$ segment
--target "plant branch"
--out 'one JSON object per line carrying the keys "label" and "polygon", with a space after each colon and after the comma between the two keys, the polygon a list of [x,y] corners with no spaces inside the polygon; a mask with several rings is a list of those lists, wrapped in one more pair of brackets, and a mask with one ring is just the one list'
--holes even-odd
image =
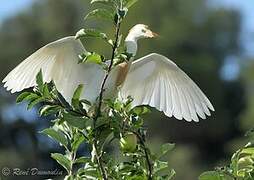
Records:
{"label": "plant branch", "polygon": [[45,101],[47,105],[56,105],[61,107],[62,108],[66,109],[70,112],[74,113],[81,116],[87,116],[87,114],[83,113],[82,113],[79,111],[73,110],[75,109],[66,108],[65,105],[63,105],[60,101],[56,100],[58,101],[53,101],[47,100]]}
{"label": "plant branch", "polygon": [[[143,137],[139,130],[141,129],[137,130],[139,131],[132,130],[127,128],[126,130],[130,131],[136,135],[139,140],[141,145],[143,148],[145,155],[145,157],[148,169],[148,174],[147,176],[148,180],[152,180],[153,172],[153,164],[150,159],[149,156],[148,148],[147,147],[145,142],[145,140],[146,142],[145,137]],[[125,124],[123,121],[122,129],[125,129]],[[126,117],[128,120],[128,115]]]}
{"label": "plant branch", "polygon": [[109,66],[106,74],[103,80],[100,90],[99,101],[97,114],[95,118],[95,120],[97,120],[101,113],[101,109],[103,97],[105,85],[111,71],[113,66],[114,60],[116,53],[116,52],[118,45],[119,36],[121,23],[118,22],[116,26],[116,40],[115,40],[112,52],[112,56],[110,61],[110,65]]}
{"label": "plant branch", "polygon": [[139,132],[131,131],[135,134],[136,134],[140,142],[140,143],[143,147],[144,152],[145,154],[145,158],[147,163],[148,169],[148,174],[147,176],[148,180],[152,180],[152,176],[153,166],[151,161],[149,157],[148,149],[145,143],[145,140]]}
{"label": "plant branch", "polygon": [[71,159],[70,170],[68,175],[70,176],[73,175],[73,165],[76,158],[76,152],[71,151]]}
{"label": "plant branch", "polygon": [[95,141],[93,144],[94,153],[96,154],[94,154],[96,158],[99,168],[99,169],[104,180],[107,180],[108,178],[107,174],[104,167],[103,166],[102,162],[101,161],[101,157],[98,153],[97,145]]}
{"label": "plant branch", "polygon": [[[116,26],[115,35],[115,41],[112,50],[112,56],[110,62],[110,64],[107,70],[107,72],[103,80],[100,90],[98,106],[96,116],[95,116],[93,124],[94,124],[94,129],[96,126],[96,122],[99,117],[100,117],[101,113],[101,108],[103,99],[104,91],[105,86],[108,78],[113,66],[114,60],[118,46],[118,43],[120,31],[120,25],[119,18]],[[98,150],[96,140],[96,134],[95,137],[93,144],[93,147],[95,151],[95,154],[99,167],[100,170],[104,180],[106,180],[108,179],[107,174],[103,165],[101,161],[101,157],[98,153]]]}

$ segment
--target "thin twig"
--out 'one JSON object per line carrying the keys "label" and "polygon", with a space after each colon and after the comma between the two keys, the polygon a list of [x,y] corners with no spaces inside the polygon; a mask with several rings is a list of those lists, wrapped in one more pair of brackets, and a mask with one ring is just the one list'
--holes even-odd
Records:
{"label": "thin twig", "polygon": [[146,160],[148,168],[148,174],[147,176],[148,180],[152,180],[152,176],[153,166],[151,161],[149,157],[149,154],[147,150],[148,149],[145,143],[145,140],[140,133],[133,131],[132,131],[136,136],[137,134],[138,140],[139,138],[140,143],[143,147],[143,148],[145,155]]}
{"label": "thin twig", "polygon": [[71,155],[71,162],[70,167],[69,176],[72,176],[73,174],[73,168],[74,162],[76,158],[76,152],[73,152],[72,150]]}
{"label": "thin twig", "polygon": [[[62,108],[66,108],[60,101],[49,101],[51,100],[45,102],[47,103],[45,104],[50,105],[56,105],[61,107]],[[87,116],[87,114],[83,113],[80,112],[73,109],[67,108],[67,109],[68,111],[76,114],[80,116]]]}
{"label": "thin twig", "polygon": [[[148,149],[145,142],[146,141],[144,136],[144,139],[143,137],[140,133],[140,131],[136,132],[135,130],[127,129],[126,130],[130,131],[136,135],[139,140],[141,145],[143,148],[145,155],[145,157],[148,169],[148,174],[147,176],[148,180],[152,180],[153,172],[153,164],[149,157]],[[123,121],[122,129],[124,130],[125,128],[125,124]],[[128,117],[129,116],[125,117],[128,118]]]}
{"label": "thin twig", "polygon": [[99,116],[100,116],[102,103],[104,91],[105,85],[111,71],[113,66],[115,56],[118,44],[120,29],[120,23],[117,23],[116,30],[116,39],[114,43],[112,54],[111,61],[110,59],[110,64],[108,68],[107,72],[103,80],[100,90],[99,101],[97,114],[95,118],[95,120],[97,120]]}
{"label": "thin twig", "polygon": [[104,167],[103,168],[103,164],[102,164],[100,155],[98,155],[98,151],[96,142],[94,142],[93,145],[94,153],[96,154],[94,154],[96,158],[99,168],[100,171],[102,175],[104,180],[107,180],[108,178],[107,174]]}
{"label": "thin twig", "polygon": [[[110,73],[113,66],[115,56],[117,48],[118,48],[118,44],[120,29],[120,23],[119,20],[116,26],[116,36],[115,34],[116,39],[114,43],[114,45],[112,51],[112,56],[110,61],[110,65],[109,66],[106,74],[103,80],[100,90],[98,106],[97,112],[95,117],[94,120],[93,125],[94,123],[94,129],[96,126],[96,122],[99,117],[100,117],[101,113],[101,109],[103,98],[105,85]],[[104,180],[106,180],[108,179],[107,174],[103,165],[101,161],[101,157],[98,153],[98,151],[96,139],[94,139],[93,148],[94,146],[95,154],[99,167],[100,170]]]}

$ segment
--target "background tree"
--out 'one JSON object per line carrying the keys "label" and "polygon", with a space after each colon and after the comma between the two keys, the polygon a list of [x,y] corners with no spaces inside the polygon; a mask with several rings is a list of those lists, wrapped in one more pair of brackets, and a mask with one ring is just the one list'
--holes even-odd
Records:
{"label": "background tree", "polygon": [[[162,36],[153,42],[145,40],[140,43],[139,57],[155,50],[174,60],[198,83],[214,104],[216,111],[209,120],[202,121],[198,124],[191,124],[167,118],[162,114],[155,112],[147,118],[146,122],[148,127],[153,127],[152,131],[148,134],[154,146],[161,142],[177,142],[177,147],[170,159],[171,166],[175,168],[178,173],[177,179],[196,179],[200,172],[223,161],[225,157],[229,157],[230,149],[227,142],[239,136],[243,130],[239,126],[241,114],[246,105],[251,110],[250,103],[246,104],[246,98],[250,102],[251,93],[245,94],[245,89],[250,87],[249,82],[241,79],[231,82],[226,82],[221,79],[220,72],[226,57],[233,54],[238,55],[241,51],[238,39],[239,38],[241,19],[237,11],[219,9],[215,10],[207,7],[206,2],[201,0],[187,2],[182,0],[162,1],[151,0],[148,4],[140,2],[132,9],[127,23],[122,29],[127,33],[128,29],[138,22],[148,24]],[[0,59],[0,77],[4,77],[9,70],[30,54],[43,45],[61,37],[73,34],[82,27],[81,23],[88,6],[86,1],[59,0],[59,1],[46,0],[42,2],[37,2],[27,11],[5,21],[2,25],[0,31],[0,49],[2,49]],[[48,120],[39,120],[33,121],[21,112],[13,110],[14,98],[2,90],[0,101],[2,112],[0,137],[1,150],[0,157],[0,167],[5,166],[13,167],[18,166],[26,168],[32,165],[40,168],[57,166],[48,157],[48,152],[55,148],[55,144],[51,141],[46,141],[44,137],[35,133],[48,125]],[[92,40],[85,42],[89,49],[98,49],[98,53],[105,46]],[[90,25],[102,27],[107,33],[110,29],[103,22],[98,25],[88,21]],[[246,119],[251,120],[251,115]],[[27,152],[33,152],[28,156]]]}

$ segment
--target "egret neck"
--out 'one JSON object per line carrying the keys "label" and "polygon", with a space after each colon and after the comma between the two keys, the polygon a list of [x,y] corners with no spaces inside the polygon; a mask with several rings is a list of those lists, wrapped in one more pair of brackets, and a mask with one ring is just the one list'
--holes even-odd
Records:
{"label": "egret neck", "polygon": [[131,29],[125,40],[126,51],[127,53],[132,55],[128,62],[124,62],[118,65],[117,67],[118,71],[116,81],[116,87],[117,87],[121,86],[124,82],[128,73],[133,60],[136,55],[138,49],[138,45],[137,42],[139,39],[146,38],[152,38],[157,36],[157,34],[151,31],[148,27],[148,26],[142,24],[138,24]]}
{"label": "egret neck", "polygon": [[132,62],[134,59],[135,54],[136,56],[137,48],[137,41],[133,39],[131,39],[131,33],[129,33],[129,34],[125,40],[126,51],[127,53],[132,55],[132,57],[127,61],[129,62],[123,62],[117,66],[118,72],[116,78],[116,82],[115,86],[118,87],[120,87],[124,82],[129,71]]}
{"label": "egret neck", "polygon": [[137,42],[138,38],[136,37],[134,32],[132,31],[130,31],[125,40],[126,51],[127,53],[132,55],[132,57],[126,63],[126,61],[122,63],[117,66],[118,71],[116,81],[116,87],[120,87],[124,82],[128,73],[133,60],[137,52]]}
{"label": "egret neck", "polygon": [[[136,57],[134,56],[136,55],[138,46],[137,43],[138,38],[134,36],[134,35],[131,31],[126,38],[125,41],[126,51],[127,53],[132,55],[132,57]],[[134,58],[129,59],[132,61],[133,59]]]}

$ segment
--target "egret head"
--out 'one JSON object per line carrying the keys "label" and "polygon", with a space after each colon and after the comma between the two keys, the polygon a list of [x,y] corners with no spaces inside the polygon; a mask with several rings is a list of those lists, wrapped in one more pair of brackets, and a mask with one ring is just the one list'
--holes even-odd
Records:
{"label": "egret head", "polygon": [[130,31],[128,36],[137,40],[143,38],[153,38],[158,36],[159,35],[151,31],[147,25],[142,24],[138,24],[134,26]]}

